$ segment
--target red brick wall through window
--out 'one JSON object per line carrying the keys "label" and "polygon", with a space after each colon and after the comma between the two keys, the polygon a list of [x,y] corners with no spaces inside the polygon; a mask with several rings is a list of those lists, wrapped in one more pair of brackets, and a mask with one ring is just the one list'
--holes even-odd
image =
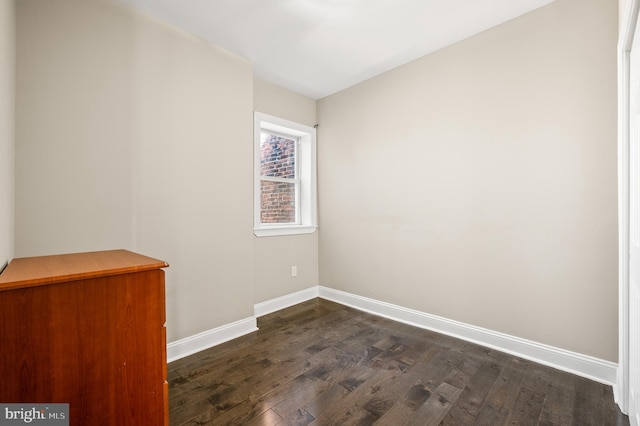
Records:
{"label": "red brick wall through window", "polygon": [[[261,133],[261,158],[260,167],[261,177],[266,179],[261,180],[261,202],[260,219],[261,223],[294,223],[296,219],[296,200],[295,187],[296,171],[295,156],[296,141],[277,135]],[[268,180],[270,178],[292,179],[287,182]]]}

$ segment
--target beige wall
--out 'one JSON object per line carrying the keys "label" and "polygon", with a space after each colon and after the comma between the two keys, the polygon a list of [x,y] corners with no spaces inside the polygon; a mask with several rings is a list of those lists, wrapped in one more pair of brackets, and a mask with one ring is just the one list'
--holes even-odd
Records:
{"label": "beige wall", "polygon": [[252,175],[252,68],[248,62],[170,27],[145,19],[136,32],[134,62],[137,71],[133,94],[136,104],[134,148],[134,212],[135,246],[142,252],[155,254],[168,260],[171,265],[168,272],[167,299],[174,304],[168,314],[168,322],[174,329],[173,337],[184,337],[241,319],[253,316]]}
{"label": "beige wall", "polygon": [[15,12],[15,0],[0,0],[0,7],[0,270],[13,257],[14,243],[14,150],[15,128],[15,65],[16,61]]}
{"label": "beige wall", "polygon": [[[316,102],[252,78],[250,63],[109,0],[21,0],[18,4],[15,255],[20,256],[124,247],[167,260],[168,341],[172,341],[253,315],[253,304],[320,284],[605,359],[616,361],[617,322],[615,80],[616,9],[614,0],[560,0],[530,14],[318,102],[320,233],[302,236],[255,238],[252,233],[252,110],[256,110],[309,125],[316,124]],[[1,25],[0,56],[0,94],[11,93],[11,25]],[[0,232],[12,233],[13,208],[0,206]],[[11,123],[11,100],[0,97],[0,123]],[[13,150],[11,130],[0,133],[0,149]],[[11,202],[12,184],[2,184],[0,195]],[[13,10],[3,4],[0,14],[3,23]],[[9,258],[13,249],[9,242],[0,256]],[[298,278],[289,277],[292,265],[298,266]]]}
{"label": "beige wall", "polygon": [[320,101],[317,106],[321,137],[319,152],[320,284],[334,288],[611,361],[617,361],[616,88],[617,1],[613,0],[558,0],[548,6]]}
{"label": "beige wall", "polygon": [[[254,237],[254,268],[255,302],[259,303],[311,287],[318,284],[318,231],[312,234],[289,236],[263,237]],[[316,125],[316,101],[259,80],[254,80],[254,110],[310,126]],[[291,266],[297,266],[298,273],[297,277],[291,277]]]}
{"label": "beige wall", "polygon": [[16,241],[15,252],[18,257],[122,247],[131,248],[133,105],[132,88],[134,75],[133,62],[133,18],[124,7],[113,7],[106,1],[47,1],[28,0],[17,2],[18,43],[17,68],[16,177]]}
{"label": "beige wall", "polygon": [[252,154],[252,71],[249,63],[175,29],[141,15],[118,2],[109,0],[21,0],[18,4],[18,58],[16,168],[16,255],[21,256],[124,247],[166,260],[172,265],[167,271],[167,319],[169,342],[253,315]]}

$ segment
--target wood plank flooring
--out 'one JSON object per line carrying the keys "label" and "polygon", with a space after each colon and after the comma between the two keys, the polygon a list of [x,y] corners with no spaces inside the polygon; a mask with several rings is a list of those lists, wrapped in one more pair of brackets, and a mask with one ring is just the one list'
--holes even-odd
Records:
{"label": "wood plank flooring", "polygon": [[457,339],[381,318],[321,299],[316,299],[258,318],[259,331],[176,361],[169,364],[170,425],[187,425],[452,425],[571,425],[588,426],[629,425],[627,417],[621,414],[613,401],[611,387]]}

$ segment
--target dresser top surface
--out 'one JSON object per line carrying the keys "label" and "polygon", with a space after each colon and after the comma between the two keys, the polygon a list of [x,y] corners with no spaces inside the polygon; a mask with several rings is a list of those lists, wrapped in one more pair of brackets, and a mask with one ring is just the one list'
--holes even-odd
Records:
{"label": "dresser top surface", "polygon": [[91,252],[20,258],[13,259],[0,275],[0,291],[52,284],[62,282],[93,278],[159,269],[169,266],[166,262],[125,250],[111,250]]}

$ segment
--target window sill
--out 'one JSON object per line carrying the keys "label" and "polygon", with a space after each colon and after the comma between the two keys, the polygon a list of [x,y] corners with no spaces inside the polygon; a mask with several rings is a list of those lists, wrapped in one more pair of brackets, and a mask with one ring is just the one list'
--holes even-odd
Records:
{"label": "window sill", "polygon": [[265,228],[258,228],[254,229],[254,235],[258,237],[281,236],[287,235],[310,234],[315,232],[318,226],[304,226],[296,225],[294,226],[273,227]]}

